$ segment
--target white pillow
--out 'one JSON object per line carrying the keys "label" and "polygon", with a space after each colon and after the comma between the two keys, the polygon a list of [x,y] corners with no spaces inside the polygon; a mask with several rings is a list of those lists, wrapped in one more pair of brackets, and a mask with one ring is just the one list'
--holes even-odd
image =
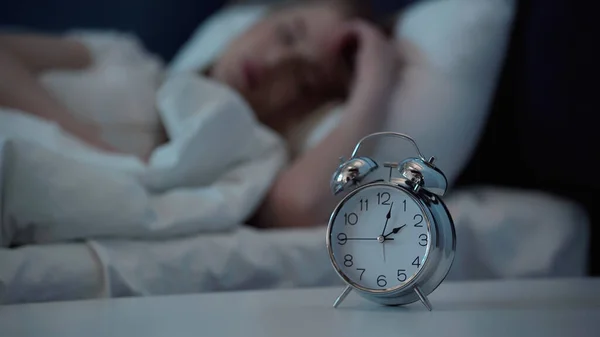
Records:
{"label": "white pillow", "polygon": [[[407,41],[415,47],[419,56],[417,62],[407,64],[402,70],[402,75],[397,84],[384,129],[408,134],[416,140],[423,155],[437,157],[436,165],[442,169],[451,186],[469,160],[484,126],[500,72],[509,38],[514,12],[514,0],[430,0],[416,3],[406,8],[395,28],[395,39]],[[337,123],[343,111],[338,109],[327,114],[317,123],[309,119],[309,128],[303,127],[306,132],[304,138],[298,137],[303,143],[304,149],[310,148],[327,135]],[[381,161],[399,160],[416,154],[410,144],[392,139],[381,143],[375,157]],[[351,153],[339,154],[347,157]]]}
{"label": "white pillow", "polygon": [[176,54],[168,67],[170,72],[182,72],[203,69],[211,64],[234,38],[247,29],[261,18],[266,12],[269,7],[261,5],[231,5],[217,12],[199,26],[194,32],[191,37]]}
{"label": "white pillow", "polygon": [[[438,159],[438,164],[445,172],[451,184],[471,155],[484,124],[504,57],[511,26],[515,4],[515,0],[430,0],[415,3],[405,9],[395,29],[396,38],[409,40],[423,56],[419,64],[408,64],[396,88],[397,92],[391,104],[386,130],[404,132],[416,139],[425,155],[435,155]],[[262,17],[267,7],[260,5],[235,5],[226,8],[213,16],[210,20],[199,27],[190,40],[176,56],[169,68],[175,71],[205,67],[217,56],[230,41]],[[342,109],[337,109],[320,113],[299,126],[297,130],[287,137],[293,141],[292,147],[303,151],[315,145],[337,125]],[[396,143],[385,142],[378,155],[385,156],[387,161],[413,154],[400,152]]]}
{"label": "white pillow", "polygon": [[[451,186],[470,158],[486,122],[490,103],[495,91],[510,35],[515,4],[514,0],[432,0],[420,2],[410,7],[396,27],[396,36],[414,44],[422,55],[422,62],[407,65],[398,84],[387,123],[387,129],[409,134],[416,140],[425,156],[437,156],[437,164],[445,173]],[[402,153],[390,141],[382,146],[380,155],[385,155],[387,160],[402,158],[415,153]]]}

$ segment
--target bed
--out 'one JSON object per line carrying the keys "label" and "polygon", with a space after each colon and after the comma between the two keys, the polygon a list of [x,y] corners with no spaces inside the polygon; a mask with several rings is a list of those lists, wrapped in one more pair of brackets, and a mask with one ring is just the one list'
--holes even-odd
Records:
{"label": "bed", "polygon": [[[261,231],[234,221],[223,230],[169,238],[107,239],[61,242],[54,240],[0,249],[0,303],[10,303],[107,297],[135,296],[248,289],[320,286],[340,284],[326,256],[324,226],[302,229]],[[396,111],[411,111],[403,114],[392,113],[387,125],[392,130],[413,134],[426,154],[435,154],[451,183],[456,180],[473,150],[485,120],[502,65],[512,22],[514,2],[501,0],[432,0],[417,3],[408,7],[396,29],[396,34],[413,40],[427,54],[427,63],[407,70],[393,106]],[[447,201],[457,226],[458,246],[456,261],[449,278],[461,280],[491,278],[573,276],[585,274],[587,220],[584,212],[574,203],[539,193],[480,186],[473,189],[452,191]],[[218,31],[225,39],[236,32],[223,30],[223,22],[231,23],[233,19],[248,20],[248,13],[256,13],[256,8],[234,6],[225,8],[199,27],[169,65],[172,72],[185,69],[187,60],[198,59],[197,53]],[[341,112],[331,110],[300,141],[308,148],[326,134]],[[433,129],[419,121],[424,117],[444,120],[439,129]],[[397,156],[398,149],[382,146],[379,156]]]}

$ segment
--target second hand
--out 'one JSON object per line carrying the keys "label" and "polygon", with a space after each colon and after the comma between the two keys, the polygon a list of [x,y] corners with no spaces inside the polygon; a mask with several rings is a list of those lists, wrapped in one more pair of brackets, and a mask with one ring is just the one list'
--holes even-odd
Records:
{"label": "second hand", "polygon": [[392,210],[394,203],[395,202],[392,202],[388,211],[386,215],[386,219],[385,224],[380,237],[378,237],[378,242],[381,237],[384,239],[381,241],[380,241],[382,244],[383,258],[385,264],[386,261],[386,257],[385,246],[386,237],[384,235],[389,221],[391,217]]}

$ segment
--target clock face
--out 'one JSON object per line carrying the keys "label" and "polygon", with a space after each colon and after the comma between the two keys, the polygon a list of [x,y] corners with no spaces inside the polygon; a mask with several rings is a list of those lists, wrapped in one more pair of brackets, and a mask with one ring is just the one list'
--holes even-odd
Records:
{"label": "clock face", "polygon": [[430,245],[430,227],[426,216],[415,199],[402,189],[384,184],[373,184],[360,189],[349,196],[331,220],[329,238],[329,247],[336,267],[343,277],[352,284],[368,291],[392,291],[409,283],[417,274],[426,262]]}

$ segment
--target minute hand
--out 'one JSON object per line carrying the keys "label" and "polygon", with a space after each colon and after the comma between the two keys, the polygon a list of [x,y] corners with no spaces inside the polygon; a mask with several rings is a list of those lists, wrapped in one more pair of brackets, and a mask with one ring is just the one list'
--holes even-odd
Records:
{"label": "minute hand", "polygon": [[[389,236],[393,234],[397,234],[400,230],[406,226],[406,225],[406,224],[399,227],[395,228],[389,233],[383,236],[385,240],[388,236]],[[390,240],[389,238],[388,240]]]}
{"label": "minute hand", "polygon": [[387,227],[388,222],[391,217],[391,213],[392,209],[394,203],[392,202],[390,206],[390,208],[387,214],[386,215],[386,219],[384,227],[382,231],[381,236],[383,236]]}

